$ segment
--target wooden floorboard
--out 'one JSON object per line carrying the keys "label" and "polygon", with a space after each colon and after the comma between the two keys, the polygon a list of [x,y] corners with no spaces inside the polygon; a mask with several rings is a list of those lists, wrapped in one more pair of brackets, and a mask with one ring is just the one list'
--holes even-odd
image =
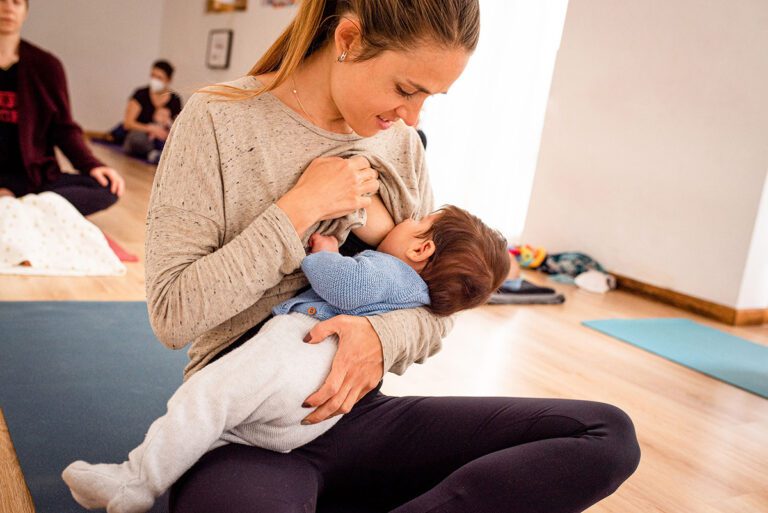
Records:
{"label": "wooden floorboard", "polygon": [[[413,365],[404,376],[387,375],[384,392],[399,395],[489,395],[569,398],[602,401],[622,407],[634,419],[643,454],[639,470],[615,494],[587,511],[591,513],[768,513],[768,401],[580,325],[583,320],[612,318],[683,317],[768,346],[768,327],[732,327],[622,291],[599,295],[548,281],[541,275],[528,272],[526,278],[559,289],[568,299],[563,305],[519,306],[486,306],[460,314],[454,330],[444,342],[444,349],[423,365]],[[128,275],[117,278],[54,278],[0,277],[0,300],[144,300],[143,263],[144,221],[153,168],[96,146],[96,154],[123,172],[128,181],[128,193],[116,206],[91,219],[127,249],[141,256],[140,263],[128,264]],[[0,473],[0,490],[9,485],[6,472]],[[7,442],[0,441],[2,455],[8,451]]]}
{"label": "wooden floorboard", "polygon": [[34,513],[34,506],[29,491],[26,485],[6,423],[2,408],[0,408],[0,513]]}

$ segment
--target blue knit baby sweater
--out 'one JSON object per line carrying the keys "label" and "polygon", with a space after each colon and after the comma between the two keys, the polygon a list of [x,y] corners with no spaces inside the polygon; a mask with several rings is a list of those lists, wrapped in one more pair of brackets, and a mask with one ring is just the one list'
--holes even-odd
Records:
{"label": "blue knit baby sweater", "polygon": [[276,306],[272,311],[276,315],[299,312],[320,320],[343,314],[361,316],[379,314],[394,310],[419,307],[430,303],[427,285],[415,270],[399,259],[386,253],[370,250],[366,250],[353,257],[346,257],[336,253],[323,251],[306,256],[300,265],[312,288]]}

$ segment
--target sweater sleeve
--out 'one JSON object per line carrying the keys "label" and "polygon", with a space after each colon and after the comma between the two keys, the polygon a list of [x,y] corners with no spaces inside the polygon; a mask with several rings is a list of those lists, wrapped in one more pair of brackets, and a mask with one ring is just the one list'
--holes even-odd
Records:
{"label": "sweater sleeve", "polygon": [[54,144],[59,147],[75,169],[82,173],[88,174],[91,169],[105,165],[96,158],[86,144],[81,127],[72,119],[66,76],[63,67],[58,59],[53,58],[49,63],[51,84],[55,89],[55,93],[52,97],[56,105],[56,112],[51,125],[51,132]]}
{"label": "sweater sleeve", "polygon": [[180,348],[203,333],[228,320],[257,302],[265,292],[298,268],[304,256],[303,245],[288,217],[276,204],[272,203],[239,234],[223,245],[225,220],[221,171],[215,127],[204,100],[193,97],[172,128],[156,176],[150,201],[147,225],[146,262],[146,287],[150,322],[157,337],[168,347]]}
{"label": "sweater sleeve", "polygon": [[455,320],[455,316],[441,317],[436,316],[423,307],[411,309],[396,310],[382,314],[367,317],[380,339],[383,352],[383,366],[384,372],[391,372],[402,375],[412,363],[423,363],[442,348],[442,338],[446,337],[452,328]]}
{"label": "sweater sleeve", "polygon": [[[426,359],[440,350],[442,346],[442,338],[446,337],[454,325],[455,316],[439,317],[433,314],[425,307],[412,309],[398,310],[368,317],[381,342],[384,360],[383,364],[384,372],[391,372],[402,375],[411,363],[424,363]],[[417,179],[420,202],[418,209],[419,215],[426,215],[434,210],[433,195],[431,188],[422,145],[415,130],[409,129],[411,133],[411,143],[414,165],[417,171]]]}
{"label": "sweater sleeve", "polygon": [[352,310],[359,307],[383,302],[392,295],[385,270],[363,254],[352,257],[343,256],[333,252],[323,251],[306,256],[301,266],[314,291],[322,298],[330,304],[342,310]]}

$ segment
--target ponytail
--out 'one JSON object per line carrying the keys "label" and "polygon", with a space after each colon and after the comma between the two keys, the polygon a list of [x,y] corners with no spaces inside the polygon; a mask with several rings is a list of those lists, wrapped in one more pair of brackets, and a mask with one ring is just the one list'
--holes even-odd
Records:
{"label": "ponytail", "polygon": [[253,67],[248,74],[254,76],[270,72],[277,72],[276,80],[265,90],[271,90],[285,81],[298,67],[302,61],[321,46],[324,41],[325,31],[322,26],[336,14],[337,0],[303,0],[296,17],[276,41]]}

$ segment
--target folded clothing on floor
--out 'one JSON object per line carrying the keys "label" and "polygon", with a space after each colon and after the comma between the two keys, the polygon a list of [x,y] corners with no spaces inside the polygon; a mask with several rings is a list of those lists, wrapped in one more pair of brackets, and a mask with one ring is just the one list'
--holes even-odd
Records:
{"label": "folded clothing on floor", "polygon": [[502,285],[491,297],[488,302],[490,304],[560,304],[566,300],[563,295],[558,293],[552,288],[538,286],[521,278],[506,280]]}

